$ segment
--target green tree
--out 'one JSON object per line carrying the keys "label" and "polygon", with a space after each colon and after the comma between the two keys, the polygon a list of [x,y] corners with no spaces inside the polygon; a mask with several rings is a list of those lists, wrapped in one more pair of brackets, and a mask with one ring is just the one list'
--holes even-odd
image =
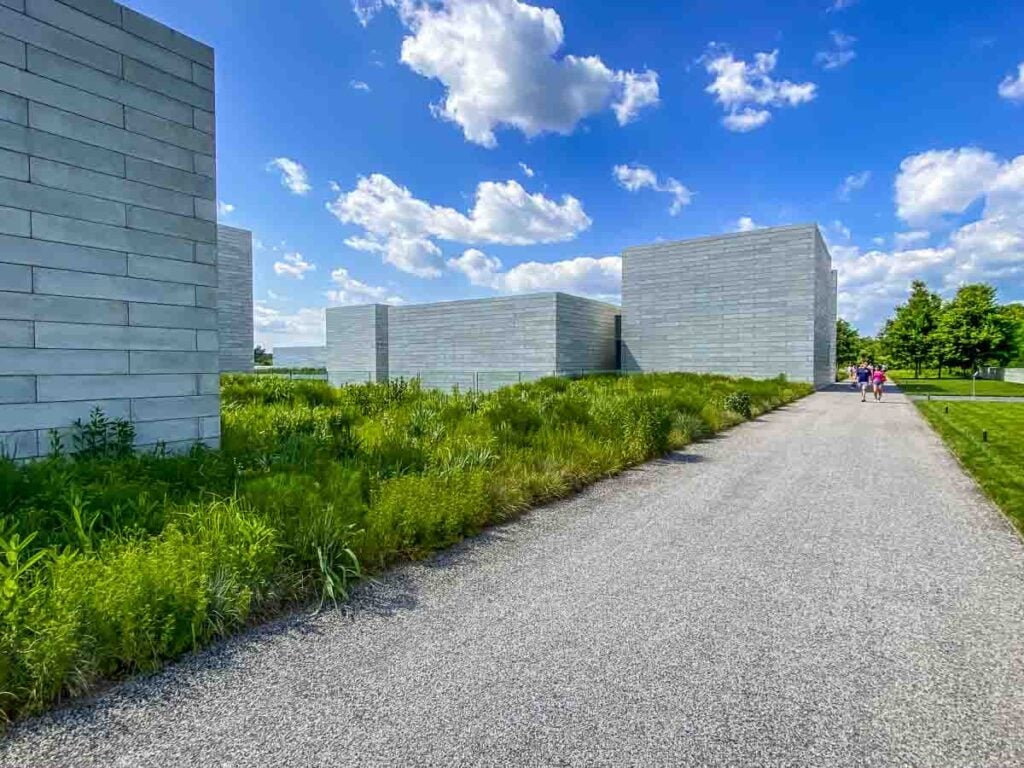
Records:
{"label": "green tree", "polygon": [[1013,348],[1008,364],[1012,367],[1024,367],[1024,303],[1015,303],[1002,306],[1002,312],[1014,326],[1013,340],[1012,344]]}
{"label": "green tree", "polygon": [[912,284],[908,302],[896,307],[894,316],[888,321],[880,338],[885,351],[895,364],[913,366],[917,379],[921,374],[922,367],[938,360],[937,331],[942,313],[942,299],[928,289],[926,283],[916,279]]}
{"label": "green tree", "polygon": [[980,366],[993,363],[1005,364],[1014,352],[1014,324],[1010,317],[997,305],[995,288],[986,284],[963,285],[957,292],[955,298],[946,305],[942,313],[937,332],[939,361],[970,371],[976,371]]}
{"label": "green tree", "polygon": [[838,318],[836,328],[836,357],[837,365],[844,366],[857,363],[861,337],[855,328],[843,318]]}
{"label": "green tree", "polygon": [[257,345],[254,350],[254,363],[257,365],[273,365],[273,360],[272,355],[266,352],[266,350],[261,345]]}

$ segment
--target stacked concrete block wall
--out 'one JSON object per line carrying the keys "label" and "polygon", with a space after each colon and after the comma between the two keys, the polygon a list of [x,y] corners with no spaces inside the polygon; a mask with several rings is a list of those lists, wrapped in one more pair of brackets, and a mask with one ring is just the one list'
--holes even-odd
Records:
{"label": "stacked concrete block wall", "polygon": [[[328,369],[331,382],[365,381],[374,377],[419,378],[424,386],[436,388],[489,389],[553,374],[612,369],[615,362],[615,318],[620,309],[612,305],[559,293],[549,293],[403,306],[346,307],[327,310]],[[387,336],[382,344],[379,334]]]}
{"label": "stacked concrete block wall", "polygon": [[606,303],[559,292],[556,296],[556,370],[561,373],[571,373],[577,371],[608,371],[616,369],[616,317],[621,314],[622,308]]}
{"label": "stacked concrete block wall", "polygon": [[1011,368],[990,367],[983,369],[983,377],[987,379],[1011,382],[1013,383],[1024,384],[1024,368]]}
{"label": "stacked concrete block wall", "polygon": [[388,377],[388,305],[366,305],[330,308],[326,310],[326,364],[330,382],[335,385],[373,381],[385,381]]}
{"label": "stacked concrete block wall", "polygon": [[275,346],[272,351],[274,367],[303,368],[327,368],[327,346]]}
{"label": "stacked concrete block wall", "polygon": [[823,385],[824,360],[834,356],[835,283],[830,260],[815,224],[775,228],[627,249],[623,260],[623,369],[634,371],[692,371],[756,377],[774,376],[783,373],[792,379]]}
{"label": "stacked concrete block wall", "polygon": [[1,0],[0,13],[0,445],[9,454],[28,458],[48,451],[50,429],[63,430],[98,406],[108,417],[134,420],[139,446],[163,442],[172,447],[219,441],[216,189],[212,49],[109,0]]}
{"label": "stacked concrete block wall", "polygon": [[253,286],[253,267],[252,232],[220,224],[218,228],[218,316],[220,367],[221,372],[252,372],[254,365]]}

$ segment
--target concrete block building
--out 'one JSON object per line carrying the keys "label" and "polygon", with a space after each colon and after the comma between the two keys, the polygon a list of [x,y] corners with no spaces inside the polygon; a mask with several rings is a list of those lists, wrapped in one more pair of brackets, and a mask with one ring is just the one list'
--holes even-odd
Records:
{"label": "concrete block building", "polygon": [[62,430],[100,406],[107,416],[134,420],[138,445],[219,443],[216,194],[214,60],[213,49],[109,0],[1,0],[0,15],[0,449],[24,459],[47,452],[50,429]]}
{"label": "concrete block building", "polygon": [[622,368],[627,371],[694,371],[763,378],[785,373],[792,380],[810,382],[821,388],[835,380],[836,274],[831,267],[831,257],[816,225],[782,227],[632,248],[623,253]]}
{"label": "concrete block building", "polygon": [[253,249],[252,232],[220,224],[218,228],[218,255],[217,264],[218,286],[218,316],[220,372],[252,372],[254,365],[253,281]]}
{"label": "concrete block building", "polygon": [[299,368],[316,368],[325,369],[327,365],[327,346],[276,346],[272,349],[274,366],[278,367]]}
{"label": "concrete block building", "polygon": [[562,293],[537,294],[403,306],[371,305],[327,309],[327,366],[330,380],[337,384],[360,381],[419,377],[425,386],[487,389],[553,374],[615,369],[616,357],[615,330],[618,306]]}

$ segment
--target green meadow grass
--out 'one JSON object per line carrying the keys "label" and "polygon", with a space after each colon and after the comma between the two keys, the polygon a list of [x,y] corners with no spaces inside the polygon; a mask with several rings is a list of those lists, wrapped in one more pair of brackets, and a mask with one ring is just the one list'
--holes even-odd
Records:
{"label": "green meadow grass", "polygon": [[607,476],[810,393],[807,385],[680,374],[545,379],[487,394],[422,391],[414,381],[332,388],[323,382],[254,376],[225,376],[222,385],[222,450],[195,449],[186,456],[132,455],[130,429],[98,419],[78,442],[78,455],[62,453],[31,463],[0,462],[0,720],[37,712],[62,699],[91,691],[100,682],[146,671],[291,607],[344,600],[353,581],[400,560],[420,557]]}
{"label": "green meadow grass", "polygon": [[[968,396],[972,395],[972,382],[970,378],[942,377],[914,378],[912,371],[890,371],[889,375],[906,395],[947,395]],[[975,393],[979,396],[1024,396],[1024,384],[978,378]]]}

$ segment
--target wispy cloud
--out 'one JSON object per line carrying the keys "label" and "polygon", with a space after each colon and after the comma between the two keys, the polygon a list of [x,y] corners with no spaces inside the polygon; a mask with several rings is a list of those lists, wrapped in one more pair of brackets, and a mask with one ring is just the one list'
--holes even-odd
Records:
{"label": "wispy cloud", "polygon": [[870,182],[871,174],[870,170],[849,175],[843,180],[837,192],[838,198],[843,201],[849,201],[853,192],[863,189]]}
{"label": "wispy cloud", "polygon": [[295,195],[304,196],[312,189],[308,179],[307,171],[300,163],[287,157],[276,157],[267,164],[267,171],[280,170],[282,185]]}

